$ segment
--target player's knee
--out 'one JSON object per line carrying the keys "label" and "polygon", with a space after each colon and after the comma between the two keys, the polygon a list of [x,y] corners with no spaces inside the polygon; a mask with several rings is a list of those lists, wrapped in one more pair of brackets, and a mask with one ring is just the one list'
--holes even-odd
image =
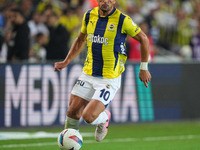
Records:
{"label": "player's knee", "polygon": [[95,116],[91,114],[85,113],[84,112],[82,116],[85,121],[85,122],[90,123],[91,123],[95,120]]}
{"label": "player's knee", "polygon": [[75,109],[70,109],[70,107],[67,111],[67,113],[66,113],[68,117],[76,119],[78,119],[82,116],[78,113],[78,111],[73,110]]}

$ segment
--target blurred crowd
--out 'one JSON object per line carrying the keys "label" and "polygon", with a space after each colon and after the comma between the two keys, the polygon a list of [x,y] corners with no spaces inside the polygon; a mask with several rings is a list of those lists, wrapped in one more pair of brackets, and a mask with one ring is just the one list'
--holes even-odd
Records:
{"label": "blurred crowd", "polygon": [[[0,62],[23,62],[38,63],[55,60],[63,60],[66,56],[72,43],[75,39],[80,31],[83,15],[87,10],[97,6],[96,0],[0,0]],[[134,22],[138,24],[147,35],[150,42],[150,61],[155,61],[157,56],[164,56],[168,55],[173,56],[181,60],[200,60],[200,0],[117,0],[117,8],[132,18]],[[140,61],[140,43],[129,37],[127,39],[127,53],[129,61]],[[85,47],[79,56],[74,61],[80,61],[84,59],[87,52]]]}

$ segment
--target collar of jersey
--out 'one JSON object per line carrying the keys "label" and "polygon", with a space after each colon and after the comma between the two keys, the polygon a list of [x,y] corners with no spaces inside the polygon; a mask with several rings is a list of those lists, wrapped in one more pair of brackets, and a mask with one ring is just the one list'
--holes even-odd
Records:
{"label": "collar of jersey", "polygon": [[110,14],[106,15],[108,16],[102,17],[100,15],[99,11],[98,9],[98,14],[99,18],[108,18],[110,16],[115,12],[116,8],[114,7]]}

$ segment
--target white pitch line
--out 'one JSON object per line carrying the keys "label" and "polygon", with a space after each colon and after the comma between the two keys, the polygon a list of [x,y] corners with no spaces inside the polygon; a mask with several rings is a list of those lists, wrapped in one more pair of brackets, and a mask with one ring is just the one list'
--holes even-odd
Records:
{"label": "white pitch line", "polygon": [[44,146],[57,145],[57,142],[46,142],[42,143],[34,143],[20,144],[14,144],[4,145],[0,146],[0,150],[2,148],[12,148],[16,147],[14,148],[25,147],[39,147]]}
{"label": "white pitch line", "polygon": [[[170,136],[154,137],[137,138],[122,138],[110,139],[106,139],[101,142],[104,143],[113,143],[126,142],[130,142],[147,141],[162,141],[179,140],[187,140],[196,139],[200,139],[200,135],[182,135],[180,136]],[[39,147],[44,146],[57,145],[57,142],[45,142],[41,143],[34,143],[20,144],[16,144],[2,145],[1,144],[0,149],[3,148],[12,148],[16,147],[14,148],[25,147]],[[82,142],[88,144],[93,143],[98,143],[94,140],[85,140]]]}
{"label": "white pitch line", "polygon": [[[117,142],[131,142],[146,141],[162,141],[177,140],[183,140],[188,139],[186,140],[195,139],[200,139],[200,135],[183,135],[179,136],[167,136],[157,137],[153,137],[137,138],[126,138],[110,139],[106,139],[102,141],[102,143],[106,143]],[[88,141],[84,142],[87,143],[87,142]]]}
{"label": "white pitch line", "polygon": [[[57,138],[60,133],[53,133],[41,131],[39,131],[34,133],[26,132],[0,132],[0,141],[4,140],[19,139],[32,139],[47,138]],[[92,137],[93,135],[93,133],[87,132],[82,133],[81,131],[81,135],[84,137]],[[14,135],[16,136],[13,136]]]}

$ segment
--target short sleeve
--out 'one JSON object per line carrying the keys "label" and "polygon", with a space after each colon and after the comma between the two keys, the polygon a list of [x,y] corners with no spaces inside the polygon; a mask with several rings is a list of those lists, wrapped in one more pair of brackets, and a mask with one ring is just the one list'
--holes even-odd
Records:
{"label": "short sleeve", "polygon": [[129,35],[132,37],[133,37],[138,34],[141,30],[139,26],[133,22],[133,20],[128,16],[126,16],[123,23],[122,29],[122,33]]}
{"label": "short sleeve", "polygon": [[86,23],[85,18],[86,17],[86,13],[85,12],[82,22],[81,32],[85,34],[87,33]]}

